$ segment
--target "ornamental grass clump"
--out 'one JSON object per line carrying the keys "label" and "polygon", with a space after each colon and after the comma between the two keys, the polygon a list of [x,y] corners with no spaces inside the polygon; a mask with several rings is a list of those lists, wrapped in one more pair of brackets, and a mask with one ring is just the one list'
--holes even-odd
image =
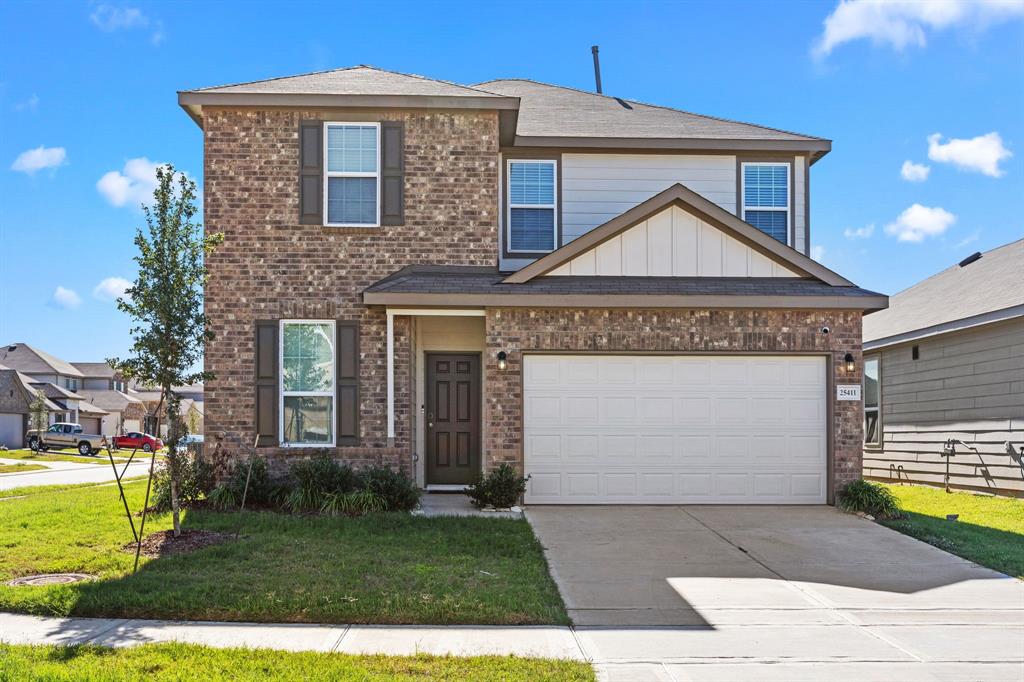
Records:
{"label": "ornamental grass clump", "polygon": [[849,512],[868,514],[880,519],[896,519],[901,518],[903,514],[898,501],[891,491],[879,484],[866,481],[862,479],[847,484],[838,494],[838,506],[842,509]]}

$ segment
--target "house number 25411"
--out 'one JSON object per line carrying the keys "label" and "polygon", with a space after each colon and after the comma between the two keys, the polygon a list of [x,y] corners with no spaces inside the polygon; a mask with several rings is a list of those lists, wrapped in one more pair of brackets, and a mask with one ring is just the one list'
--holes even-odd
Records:
{"label": "house number 25411", "polygon": [[858,384],[854,384],[850,385],[837,385],[837,400],[844,401],[857,401],[861,400],[861,386]]}

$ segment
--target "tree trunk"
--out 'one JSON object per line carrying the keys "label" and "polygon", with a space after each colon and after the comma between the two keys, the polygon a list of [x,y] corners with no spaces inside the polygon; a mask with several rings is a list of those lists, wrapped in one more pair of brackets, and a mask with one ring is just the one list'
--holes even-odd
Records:
{"label": "tree trunk", "polygon": [[180,505],[178,497],[178,478],[176,470],[177,466],[175,464],[171,466],[170,488],[171,494],[171,502],[173,521],[173,534],[175,538],[181,536],[180,515]]}

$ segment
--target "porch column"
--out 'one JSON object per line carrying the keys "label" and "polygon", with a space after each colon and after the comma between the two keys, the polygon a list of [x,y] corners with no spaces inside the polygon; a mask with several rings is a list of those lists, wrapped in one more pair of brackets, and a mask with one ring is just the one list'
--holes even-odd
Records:
{"label": "porch column", "polygon": [[393,447],[395,436],[394,389],[394,312],[389,309],[386,313],[386,373],[387,395],[387,441],[389,447]]}

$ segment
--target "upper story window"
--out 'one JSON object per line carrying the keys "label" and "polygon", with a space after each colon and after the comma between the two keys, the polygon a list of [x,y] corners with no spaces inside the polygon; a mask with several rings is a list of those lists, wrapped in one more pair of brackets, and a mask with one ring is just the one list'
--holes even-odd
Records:
{"label": "upper story window", "polygon": [[281,368],[280,397],[280,433],[284,446],[329,446],[335,443],[334,423],[335,407],[335,322],[328,320],[286,320],[281,322],[280,337]]}
{"label": "upper story window", "polygon": [[509,160],[507,169],[508,185],[508,211],[507,220],[508,252],[513,253],[548,252],[556,248],[557,222],[556,185],[557,169],[555,160]]}
{"label": "upper story window", "polygon": [[863,391],[864,419],[864,439],[866,445],[875,446],[881,446],[880,410],[881,403],[880,364],[879,355],[864,357],[864,387]]}
{"label": "upper story window", "polygon": [[326,123],[324,136],[325,154],[324,192],[326,224],[331,226],[370,227],[380,226],[380,125],[376,123]]}
{"label": "upper story window", "polygon": [[775,162],[747,162],[742,164],[742,213],[743,220],[784,244],[788,244],[788,238],[790,219],[790,164]]}

